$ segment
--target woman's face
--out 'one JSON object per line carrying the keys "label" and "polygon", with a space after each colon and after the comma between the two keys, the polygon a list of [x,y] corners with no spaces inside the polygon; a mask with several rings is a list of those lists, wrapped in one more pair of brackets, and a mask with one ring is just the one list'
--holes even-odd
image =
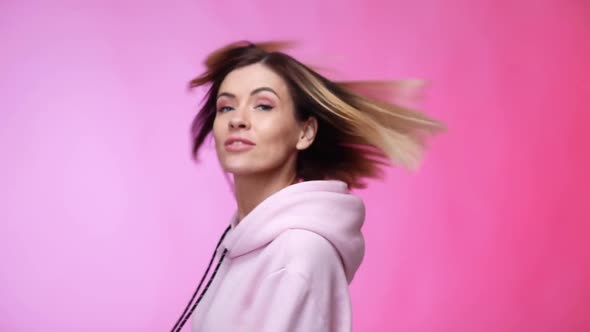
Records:
{"label": "woman's face", "polygon": [[292,167],[294,172],[297,151],[305,148],[312,143],[306,136],[305,124],[297,121],[295,117],[293,101],[289,93],[287,84],[282,78],[267,67],[261,64],[254,64],[231,71],[225,78],[220,87],[217,97],[217,111],[213,127],[213,132],[217,154],[223,169],[235,175],[249,175],[282,170],[286,167]]}

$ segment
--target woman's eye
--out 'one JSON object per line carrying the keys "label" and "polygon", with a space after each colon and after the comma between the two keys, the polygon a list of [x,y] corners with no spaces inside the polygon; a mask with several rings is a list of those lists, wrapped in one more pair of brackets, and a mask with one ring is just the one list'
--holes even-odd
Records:
{"label": "woman's eye", "polygon": [[269,111],[273,109],[273,106],[265,104],[259,104],[259,105],[255,107],[257,108],[264,111]]}
{"label": "woman's eye", "polygon": [[225,112],[230,111],[232,108],[228,106],[224,106],[224,107],[217,108],[219,109],[217,111],[222,113]]}

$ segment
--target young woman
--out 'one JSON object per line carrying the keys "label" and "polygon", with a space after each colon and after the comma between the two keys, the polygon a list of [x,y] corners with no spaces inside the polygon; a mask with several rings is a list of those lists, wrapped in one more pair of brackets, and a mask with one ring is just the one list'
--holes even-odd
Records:
{"label": "young woman", "polygon": [[[190,87],[209,86],[203,105],[193,123],[194,144],[193,151],[196,156],[205,139],[212,133],[219,162],[225,171],[232,174],[237,208],[195,293],[173,329],[178,332],[192,315],[192,332],[250,331],[351,331],[351,306],[348,287],[364,256],[364,241],[361,229],[365,216],[363,202],[348,189],[364,187],[363,178],[380,176],[382,167],[391,163],[411,167],[418,161],[424,138],[442,128],[440,123],[422,114],[386,101],[371,93],[403,87],[403,83],[387,82],[332,82],[280,50],[286,45],[279,43],[253,43],[242,42],[229,45],[212,53],[206,60],[207,71],[190,82]],[[219,260],[200,296],[193,302],[215,258]]]}

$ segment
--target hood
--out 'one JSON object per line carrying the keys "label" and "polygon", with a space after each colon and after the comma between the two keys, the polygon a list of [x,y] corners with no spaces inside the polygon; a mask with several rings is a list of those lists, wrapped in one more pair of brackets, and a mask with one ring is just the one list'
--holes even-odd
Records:
{"label": "hood", "polygon": [[314,232],[328,240],[337,250],[342,261],[349,284],[360,265],[364,255],[365,248],[361,228],[364,222],[365,212],[364,204],[360,198],[349,193],[346,183],[336,180],[321,180],[300,182],[286,187],[270,196],[263,201],[237,224],[237,211],[231,219],[231,229],[220,246],[228,250],[227,256],[234,258],[243,255],[267,245],[280,234],[284,231],[290,229],[300,229]]}

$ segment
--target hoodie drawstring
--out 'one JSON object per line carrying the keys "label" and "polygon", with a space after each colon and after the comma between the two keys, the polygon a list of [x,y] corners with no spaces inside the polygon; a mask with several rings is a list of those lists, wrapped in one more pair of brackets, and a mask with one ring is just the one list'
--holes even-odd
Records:
{"label": "hoodie drawstring", "polygon": [[198,286],[182,314],[174,326],[171,331],[174,332],[179,332],[182,328],[197,306],[207,291],[215,276],[228,250],[225,248],[216,267],[203,291],[199,297],[196,302],[189,311],[191,304],[198,293],[201,287],[206,276],[209,272],[211,266],[213,262],[218,249],[227,233],[231,228],[231,224],[224,232],[221,237],[212,256],[208,266],[203,276],[202,277]]}

